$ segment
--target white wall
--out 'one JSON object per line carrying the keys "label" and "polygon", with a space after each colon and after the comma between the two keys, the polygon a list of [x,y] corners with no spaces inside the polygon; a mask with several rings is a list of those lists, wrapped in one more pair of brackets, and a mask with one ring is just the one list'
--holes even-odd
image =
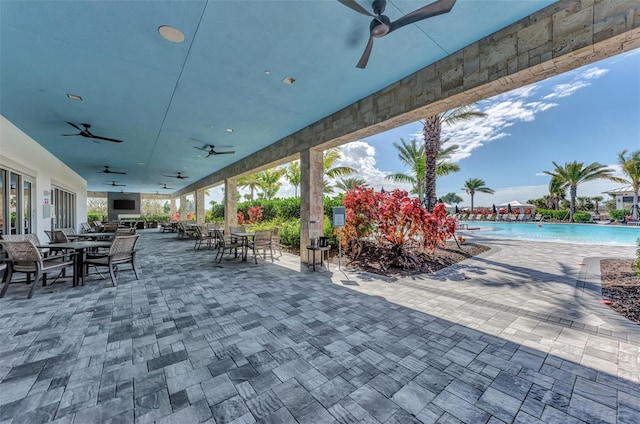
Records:
{"label": "white wall", "polygon": [[76,194],[76,208],[77,226],[76,231],[80,231],[79,222],[87,222],[87,184],[85,180],[45,149],[7,120],[4,116],[0,115],[0,167],[33,177],[35,182],[33,189],[35,194],[33,208],[34,223],[39,239],[43,242],[49,240],[43,230],[51,229],[51,220],[42,217],[46,190],[51,193],[48,197],[51,202],[52,184]]}

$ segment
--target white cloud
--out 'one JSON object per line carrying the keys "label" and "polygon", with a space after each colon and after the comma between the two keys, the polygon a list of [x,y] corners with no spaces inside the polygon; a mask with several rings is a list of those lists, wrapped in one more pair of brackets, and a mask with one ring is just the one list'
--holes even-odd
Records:
{"label": "white cloud", "polygon": [[361,141],[357,141],[339,147],[343,158],[336,162],[336,166],[348,166],[355,169],[356,173],[350,176],[364,179],[370,187],[380,190],[381,188],[390,189],[398,188],[404,190],[410,191],[411,187],[409,184],[396,183],[385,178],[387,174],[377,167],[375,156],[375,148],[367,142]]}

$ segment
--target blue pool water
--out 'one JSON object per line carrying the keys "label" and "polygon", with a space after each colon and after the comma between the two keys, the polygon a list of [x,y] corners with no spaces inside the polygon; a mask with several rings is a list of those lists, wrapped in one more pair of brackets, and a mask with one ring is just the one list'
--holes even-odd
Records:
{"label": "blue pool water", "polygon": [[534,223],[505,223],[480,222],[476,223],[470,223],[470,227],[480,227],[482,231],[473,231],[473,235],[495,238],[515,239],[541,241],[548,241],[568,243],[607,245],[635,246],[640,235],[640,227],[588,224],[562,224],[544,223],[540,224]]}

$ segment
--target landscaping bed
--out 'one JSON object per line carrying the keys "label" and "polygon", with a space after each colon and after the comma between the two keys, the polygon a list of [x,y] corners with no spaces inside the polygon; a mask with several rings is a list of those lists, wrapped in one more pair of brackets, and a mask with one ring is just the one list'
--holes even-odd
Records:
{"label": "landscaping bed", "polygon": [[612,302],[608,305],[617,312],[634,322],[640,324],[640,279],[632,268],[634,260],[630,259],[606,259],[600,261],[602,292],[603,300]]}

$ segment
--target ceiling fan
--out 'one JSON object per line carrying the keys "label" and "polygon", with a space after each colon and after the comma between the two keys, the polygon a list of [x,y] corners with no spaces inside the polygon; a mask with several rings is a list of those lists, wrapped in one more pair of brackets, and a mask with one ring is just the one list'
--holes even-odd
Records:
{"label": "ceiling fan", "polygon": [[372,4],[373,14],[369,12],[354,0],[338,0],[339,2],[353,10],[364,15],[374,17],[370,24],[370,36],[365,49],[356,67],[361,69],[365,68],[370,56],[373,44],[373,38],[380,38],[402,27],[431,17],[450,12],[457,0],[438,0],[403,16],[395,21],[392,22],[387,16],[383,15],[386,5],[386,0],[374,0]]}
{"label": "ceiling fan", "polygon": [[122,186],[127,186],[124,184],[118,184],[114,181],[111,182],[113,183],[105,183],[105,185],[107,185],[115,187]]}
{"label": "ceiling fan", "polygon": [[186,179],[190,177],[181,174],[181,172],[177,172],[177,175],[163,175],[166,177],[181,179]]}
{"label": "ceiling fan", "polygon": [[98,171],[98,173],[113,174],[117,174],[124,175],[127,173],[125,172],[111,171],[109,168],[109,166],[104,166],[104,170],[100,171]]}
{"label": "ceiling fan", "polygon": [[[68,124],[80,131],[79,133],[73,134],[60,134],[63,136],[80,136],[94,140],[103,140],[117,143],[121,143],[122,140],[115,139],[94,135],[90,130],[91,124],[83,123],[79,124],[85,129],[82,129],[77,125],[71,122],[67,121]],[[97,141],[93,141],[97,143]]]}
{"label": "ceiling fan", "polygon": [[165,185],[164,183],[162,189],[174,190],[176,188],[167,187],[167,186],[166,182]]}
{"label": "ceiling fan", "polygon": [[233,154],[236,152],[234,151],[223,151],[221,152],[215,151],[215,146],[213,145],[209,145],[204,147],[200,147],[194,146],[195,149],[201,150],[208,153],[206,157],[223,154]]}

